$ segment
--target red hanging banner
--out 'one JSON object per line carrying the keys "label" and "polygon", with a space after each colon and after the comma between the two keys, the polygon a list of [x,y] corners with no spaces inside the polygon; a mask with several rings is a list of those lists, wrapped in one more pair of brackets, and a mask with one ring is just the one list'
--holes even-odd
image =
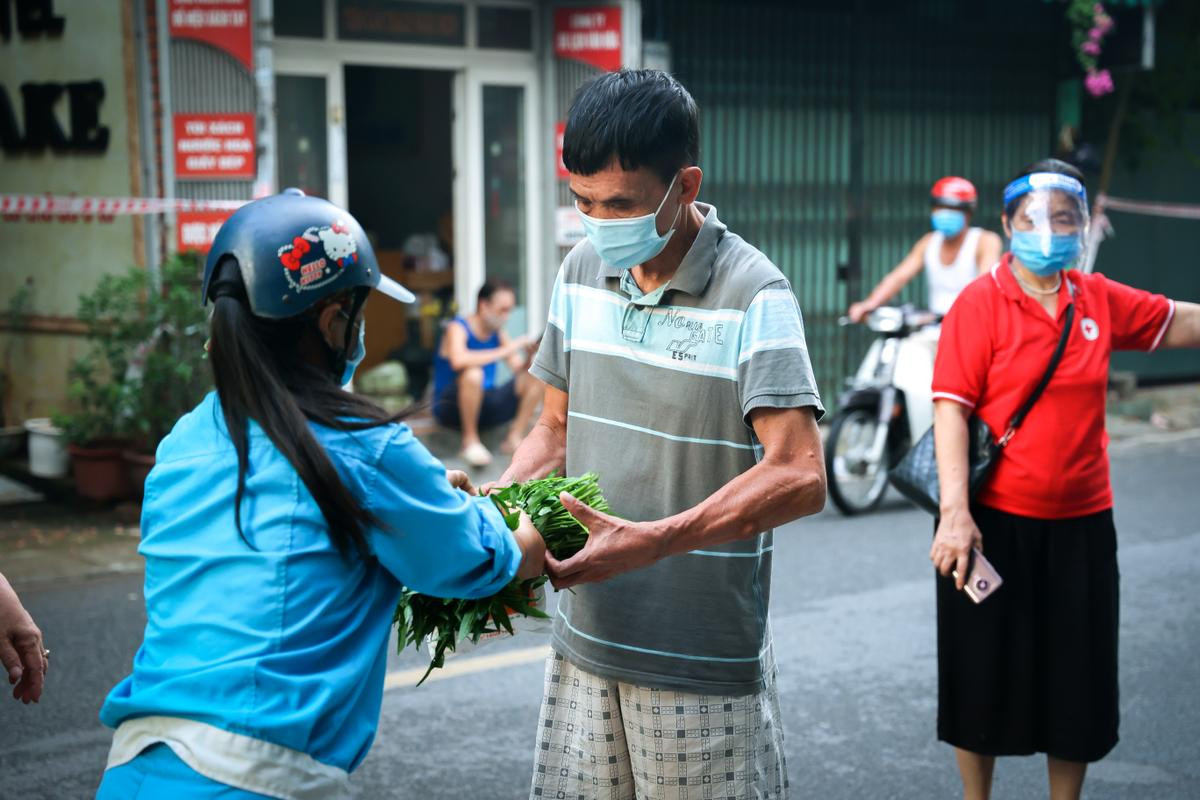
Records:
{"label": "red hanging banner", "polygon": [[556,176],[560,179],[567,179],[571,176],[563,161],[563,146],[565,134],[565,122],[561,121],[556,123],[555,130]]}
{"label": "red hanging banner", "polygon": [[621,12],[618,6],[598,6],[594,7],[561,7],[554,10],[554,54],[559,57],[581,61],[605,71],[617,71],[622,65],[621,50]]}
{"label": "red hanging banner", "polygon": [[179,179],[205,178],[210,179],[253,179],[256,174],[255,149],[255,116],[250,113],[230,113],[226,114],[174,114],[175,175]]}
{"label": "red hanging banner", "polygon": [[221,225],[232,215],[233,211],[181,211],[176,214],[176,248],[179,252],[192,251],[207,253]]}
{"label": "red hanging banner", "polygon": [[169,0],[169,31],[172,38],[199,41],[227,52],[245,66],[248,72],[252,70],[252,21],[250,0]]}

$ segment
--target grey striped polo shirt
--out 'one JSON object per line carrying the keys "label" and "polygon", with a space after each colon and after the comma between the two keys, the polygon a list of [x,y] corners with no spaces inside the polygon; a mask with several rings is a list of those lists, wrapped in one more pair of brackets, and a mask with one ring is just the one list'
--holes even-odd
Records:
{"label": "grey striped polo shirt", "polygon": [[[696,204],[706,218],[694,242],[669,284],[643,295],[630,273],[605,266],[585,239],[564,260],[553,290],[546,332],[530,372],[569,395],[566,456],[567,475],[596,471],[615,515],[638,521],[665,518],[697,505],[759,460],[763,450],[747,420],[750,410],[761,407],[813,407],[818,417],[823,413],[804,338],[800,309],[785,277],[762,253],[725,228],[710,205]],[[772,531],[746,539],[668,558],[653,565],[561,594],[552,645],[572,662],[595,674],[644,686],[693,692],[737,695],[760,691],[770,646],[767,618],[770,591]]]}

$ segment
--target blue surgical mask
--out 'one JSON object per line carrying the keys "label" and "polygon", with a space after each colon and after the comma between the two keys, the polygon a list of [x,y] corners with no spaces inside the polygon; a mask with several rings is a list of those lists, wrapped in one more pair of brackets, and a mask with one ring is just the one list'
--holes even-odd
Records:
{"label": "blue surgical mask", "polygon": [[656,219],[672,189],[678,174],[677,172],[655,212],[634,218],[599,219],[587,215],[577,209],[587,236],[600,257],[607,264],[618,269],[628,269],[643,263],[657,256],[664,248],[674,232],[674,226],[679,214],[678,210],[667,233],[662,235],[657,232]]}
{"label": "blue surgical mask", "polygon": [[952,238],[962,231],[966,223],[966,216],[964,212],[951,209],[936,209],[931,214],[932,229],[946,237]]}
{"label": "blue surgical mask", "polygon": [[1077,234],[1052,234],[1046,239],[1037,231],[1019,231],[1013,230],[1010,242],[1010,248],[1015,257],[1031,272],[1040,276],[1049,276],[1061,270],[1071,267],[1078,258],[1082,250],[1082,237]]}
{"label": "blue surgical mask", "polygon": [[356,369],[363,360],[365,356],[365,320],[360,320],[358,327],[359,331],[358,341],[353,349],[346,359],[340,378],[339,386],[344,386],[350,383],[354,376]]}

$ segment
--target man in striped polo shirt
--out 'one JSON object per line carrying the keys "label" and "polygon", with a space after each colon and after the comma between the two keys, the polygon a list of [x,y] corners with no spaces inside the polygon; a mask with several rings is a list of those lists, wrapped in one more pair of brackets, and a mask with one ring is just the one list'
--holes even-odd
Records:
{"label": "man in striped polo shirt", "polygon": [[768,617],[772,528],[823,508],[825,479],[817,420],[823,412],[807,353],[799,308],[788,283],[770,260],[720,223],[715,208],[696,202],[702,178],[696,105],[684,87],[662,71],[623,71],[602,76],[581,88],[567,117],[563,155],[587,237],[566,257],[554,287],[546,332],[530,372],[546,384],[543,415],[499,483],[532,479],[556,470],[572,475],[595,470],[616,516],[600,514],[564,495],[563,502],[591,531],[587,547],[568,561],[546,560],[556,588],[575,587],[560,596],[538,735],[531,798],[784,798],[788,793]]}

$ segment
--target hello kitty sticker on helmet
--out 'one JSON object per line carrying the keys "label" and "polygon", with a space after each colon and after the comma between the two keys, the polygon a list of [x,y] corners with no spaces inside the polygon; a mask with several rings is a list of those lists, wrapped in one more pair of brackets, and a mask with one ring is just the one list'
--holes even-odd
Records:
{"label": "hello kitty sticker on helmet", "polygon": [[[358,246],[349,228],[343,221],[339,220],[326,227],[309,227],[302,235],[294,237],[291,242],[280,247],[277,252],[288,282],[292,289],[298,292],[306,291],[322,287],[337,279],[347,264],[358,263]],[[321,245],[320,251],[314,251],[313,245]],[[310,253],[315,257],[305,260]]]}

